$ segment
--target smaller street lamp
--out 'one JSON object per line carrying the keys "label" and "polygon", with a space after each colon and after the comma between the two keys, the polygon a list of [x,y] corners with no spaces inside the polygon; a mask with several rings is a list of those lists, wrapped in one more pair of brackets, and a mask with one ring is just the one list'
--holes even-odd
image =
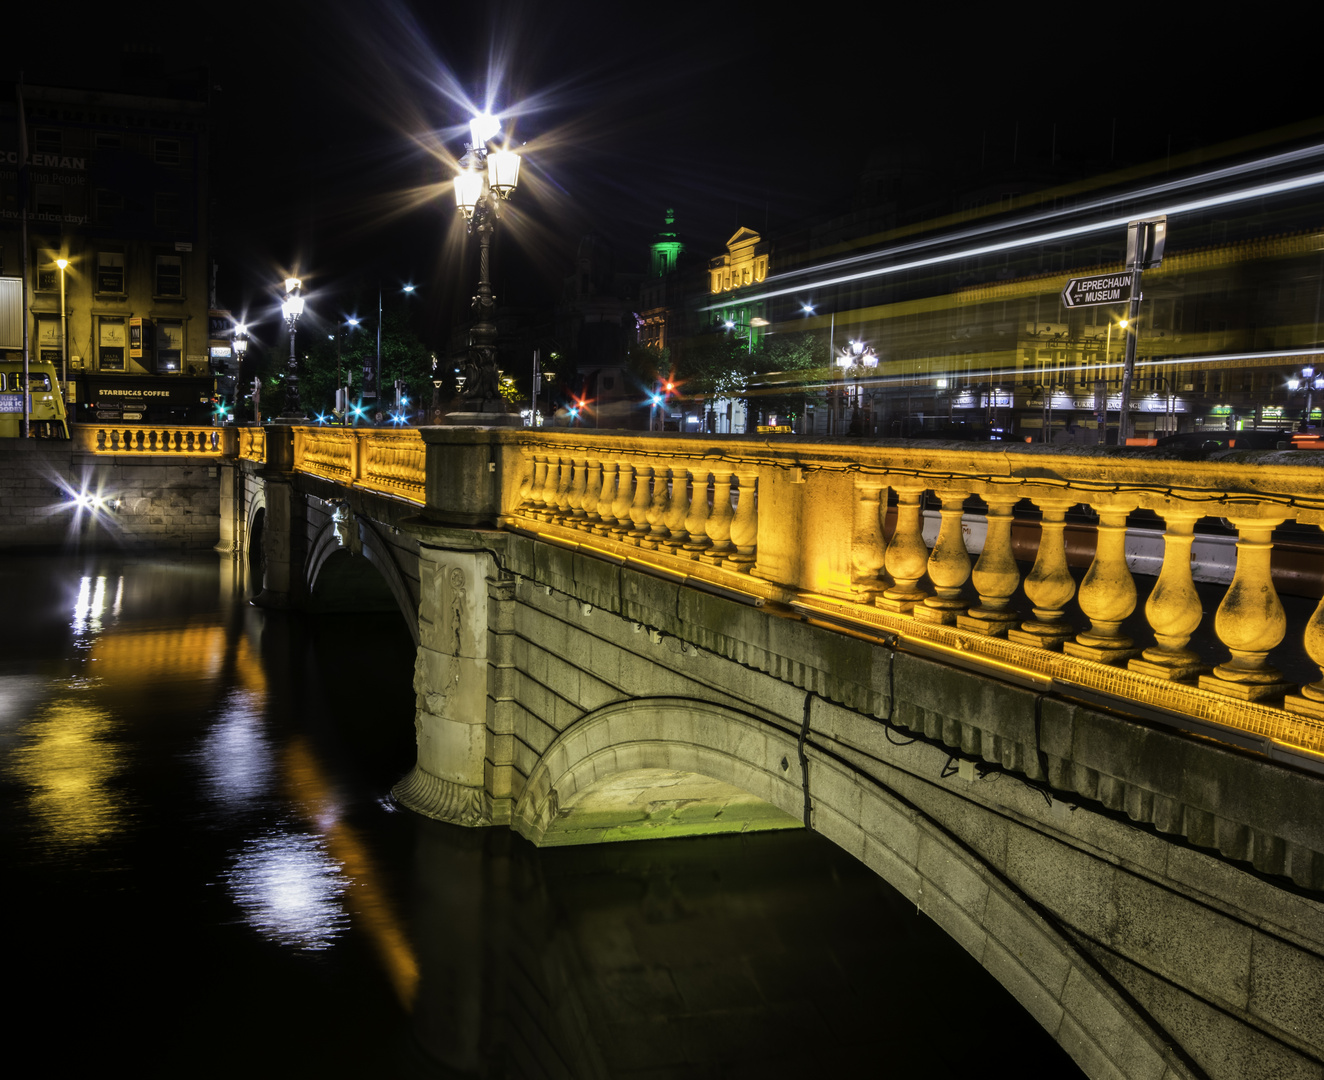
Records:
{"label": "smaller street lamp", "polygon": [[284,282],[286,294],[281,306],[283,316],[289,329],[290,353],[285,391],[285,408],[282,416],[287,419],[303,419],[303,410],[299,399],[297,361],[295,349],[297,321],[304,310],[304,299],[301,293],[301,280],[294,277],[287,277]]}
{"label": "smaller street lamp", "polygon": [[71,400],[68,395],[67,374],[67,324],[65,271],[70,262],[65,258],[56,259],[56,264],[60,271],[61,340],[61,348],[62,364],[61,379],[66,400]]}
{"label": "smaller street lamp", "polygon": [[1314,391],[1324,390],[1324,374],[1317,374],[1314,366],[1303,366],[1297,374],[1287,380],[1287,384],[1292,393],[1304,388],[1306,392],[1306,403],[1299,426],[1299,430],[1305,433],[1309,428],[1309,421],[1311,417]]}
{"label": "smaller street lamp", "polygon": [[[240,391],[240,381],[242,374],[242,364],[248,345],[248,336],[246,324],[236,323],[232,335],[232,347],[235,358],[235,406],[234,413],[237,419]],[[255,418],[260,422],[260,417]]]}
{"label": "smaller street lamp", "polygon": [[848,379],[854,383],[854,414],[852,418],[852,427],[857,427],[859,419],[858,414],[860,407],[860,393],[859,380],[872,374],[879,364],[879,358],[875,351],[863,340],[852,340],[840,350],[835,359],[836,365],[842,369],[843,380]]}

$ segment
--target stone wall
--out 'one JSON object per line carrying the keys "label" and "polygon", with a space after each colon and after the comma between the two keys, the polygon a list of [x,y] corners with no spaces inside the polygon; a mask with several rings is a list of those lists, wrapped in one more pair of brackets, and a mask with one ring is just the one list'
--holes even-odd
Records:
{"label": "stone wall", "polygon": [[[0,549],[48,549],[73,543],[81,547],[128,548],[211,549],[219,542],[221,527],[221,469],[213,459],[176,456],[96,455],[76,450],[69,442],[9,439],[0,442]],[[99,494],[112,505],[95,511],[85,508],[76,513],[71,497],[77,493]]]}

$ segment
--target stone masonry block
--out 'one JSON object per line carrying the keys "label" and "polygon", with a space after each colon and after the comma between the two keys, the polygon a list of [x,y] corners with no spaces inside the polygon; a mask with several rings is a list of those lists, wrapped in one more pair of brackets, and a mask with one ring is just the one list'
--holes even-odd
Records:
{"label": "stone masonry block", "polygon": [[921,834],[919,845],[918,871],[930,882],[975,919],[982,919],[989,891],[988,883],[963,859],[954,851],[927,834]]}
{"label": "stone masonry block", "polygon": [[[998,947],[1029,971],[1055,1003],[1059,1000],[1071,967],[1071,961],[1062,953],[1062,944],[1028,911],[1011,903],[1000,889],[991,889],[985,907],[983,921],[991,940],[999,943]],[[1045,1023],[1050,1031],[1054,1028]]]}
{"label": "stone masonry block", "polygon": [[[1061,1001],[1066,1013],[1059,1041],[1090,1075],[1112,1075],[1157,1080],[1161,1080],[1167,1066],[1160,1048],[1134,1037],[1132,1022],[1119,999],[1106,991],[1101,979],[1087,976],[1083,968],[1073,966],[1062,992]],[[1068,1035],[1067,1028],[1078,1024],[1079,1031]],[[1100,1072],[1095,1074],[1095,1065],[1086,1062],[1097,1062]]]}
{"label": "stone masonry block", "polygon": [[1283,940],[1257,931],[1253,934],[1250,979],[1249,1012],[1284,1031],[1311,1047],[1316,1056],[1324,1058],[1324,956],[1303,950]]}
{"label": "stone masonry block", "polygon": [[1056,1032],[1062,1018],[1062,1009],[1057,992],[1045,986],[1037,977],[1033,969],[996,940],[996,935],[990,926],[982,961],[983,965],[1016,999],[1050,1034]]}
{"label": "stone masonry block", "polygon": [[1035,692],[905,653],[897,653],[893,660],[893,688],[898,708],[904,703],[943,717],[995,731],[1000,737],[1032,747],[1036,745],[1035,726]]}

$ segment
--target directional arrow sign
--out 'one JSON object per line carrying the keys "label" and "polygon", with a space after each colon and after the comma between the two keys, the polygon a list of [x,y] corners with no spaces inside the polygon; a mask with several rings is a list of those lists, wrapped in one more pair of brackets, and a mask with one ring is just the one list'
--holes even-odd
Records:
{"label": "directional arrow sign", "polygon": [[1067,308],[1123,303],[1130,301],[1132,290],[1132,275],[1128,272],[1118,274],[1072,279],[1068,281],[1062,293],[1063,302]]}

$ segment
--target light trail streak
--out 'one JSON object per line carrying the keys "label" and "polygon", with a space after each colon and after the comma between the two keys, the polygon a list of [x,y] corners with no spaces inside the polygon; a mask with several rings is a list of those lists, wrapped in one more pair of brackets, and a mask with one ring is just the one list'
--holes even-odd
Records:
{"label": "light trail streak", "polygon": [[[741,297],[741,303],[750,303],[814,289],[916,269],[969,258],[1044,244],[1126,226],[1132,220],[1162,215],[1173,216],[1290,192],[1324,184],[1324,171],[1167,206],[1155,207],[1121,216],[996,243],[936,254],[931,256],[836,276]],[[719,303],[700,309],[710,311],[721,309],[725,304]],[[886,258],[897,253],[890,249],[877,257]]]}
{"label": "light trail streak", "polygon": [[1037,213],[889,248],[883,252],[873,251],[811,266],[789,269],[770,276],[770,280],[782,280],[878,260],[882,258],[957,243],[1067,217],[1081,216],[1124,203],[1153,198],[1188,188],[1208,185],[1225,180],[1313,160],[1324,155],[1324,143],[1257,160],[1098,199],[1086,204]]}

